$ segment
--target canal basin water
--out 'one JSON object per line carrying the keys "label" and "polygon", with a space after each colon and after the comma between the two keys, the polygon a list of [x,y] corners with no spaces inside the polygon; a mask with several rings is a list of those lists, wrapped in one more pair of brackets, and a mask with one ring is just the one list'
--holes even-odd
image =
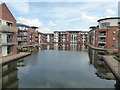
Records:
{"label": "canal basin water", "polygon": [[[88,53],[85,51],[75,51],[69,50],[71,51],[61,50],[41,50],[39,51],[32,54],[32,55],[25,58],[24,58],[22,62],[17,62],[17,64],[16,68],[18,69],[16,75],[16,76],[18,79],[18,81],[14,83],[16,83],[17,88],[115,88],[116,81],[114,80],[110,80],[101,78],[96,75],[97,69],[93,66],[95,65],[90,64],[90,59]],[[21,63],[22,65],[19,64]]]}

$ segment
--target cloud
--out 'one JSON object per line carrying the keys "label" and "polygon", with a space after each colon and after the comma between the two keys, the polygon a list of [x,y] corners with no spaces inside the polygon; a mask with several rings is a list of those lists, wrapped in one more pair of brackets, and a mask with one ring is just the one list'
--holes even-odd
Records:
{"label": "cloud", "polygon": [[[30,0],[28,1],[31,2],[118,2],[120,0]],[[3,1],[6,2],[4,1],[9,2],[16,2],[19,0],[0,0],[1,1]],[[29,0],[23,0],[21,1],[18,2],[25,2]]]}
{"label": "cloud", "polygon": [[46,33],[52,33],[54,32],[50,29],[46,27],[40,27],[39,30],[39,32]]}
{"label": "cloud", "polygon": [[26,14],[30,11],[28,2],[8,2],[7,4],[19,13],[22,14]]}
{"label": "cloud", "polygon": [[49,20],[49,25],[52,26],[56,26],[56,24],[54,22],[50,21]]}
{"label": "cloud", "polygon": [[18,17],[18,22],[21,23],[31,26],[35,26],[39,27],[43,25],[41,21],[38,19],[30,19],[22,17]]}
{"label": "cloud", "polygon": [[[61,2],[63,3],[56,2],[52,3],[48,2],[44,3],[46,2],[41,3],[39,2],[34,2],[30,3],[24,2],[22,3],[27,4],[25,5],[20,5],[17,1],[18,5],[16,3],[15,8],[13,4],[10,5],[12,6],[11,10],[15,10],[20,11],[18,12],[15,11],[16,16],[20,17],[18,18],[20,19],[18,21],[23,23],[25,24],[39,26],[40,28],[40,32],[52,32],[54,30],[64,30],[73,29],[77,29],[79,30],[79,28],[83,30],[87,30],[91,26],[97,25],[97,20],[103,17],[104,18],[106,16],[115,14],[113,13],[118,11],[116,10],[117,11],[112,11],[117,8],[117,3],[112,3],[106,2],[108,3],[100,2],[102,3],[96,2],[82,2],[78,3],[72,2]],[[29,19],[31,18],[36,18],[34,19]],[[24,11],[25,13],[25,14],[23,13]],[[20,14],[24,14],[22,15]],[[19,16],[23,16],[21,17]],[[78,25],[78,28],[77,27]]]}
{"label": "cloud", "polygon": [[97,22],[98,18],[99,17],[91,16],[87,15],[83,13],[82,16],[83,20],[87,21],[92,22],[92,23]]}
{"label": "cloud", "polygon": [[111,9],[107,9],[106,11],[107,15],[115,15],[117,13]]}
{"label": "cloud", "polygon": [[[35,18],[36,19],[30,19],[22,17],[18,17],[18,23],[20,23],[31,26],[35,26],[39,27],[38,31],[44,33],[52,33],[52,30],[49,28],[48,28],[45,26],[44,25],[40,20]],[[52,24],[53,24],[53,23],[52,22]]]}

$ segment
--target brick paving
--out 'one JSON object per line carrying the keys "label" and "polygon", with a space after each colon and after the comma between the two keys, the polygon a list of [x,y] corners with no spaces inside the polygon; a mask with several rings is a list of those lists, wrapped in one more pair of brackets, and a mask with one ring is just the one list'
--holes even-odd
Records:
{"label": "brick paving", "polygon": [[113,56],[103,56],[104,60],[112,72],[119,81],[120,81],[120,62],[119,62],[113,58],[111,57]]}

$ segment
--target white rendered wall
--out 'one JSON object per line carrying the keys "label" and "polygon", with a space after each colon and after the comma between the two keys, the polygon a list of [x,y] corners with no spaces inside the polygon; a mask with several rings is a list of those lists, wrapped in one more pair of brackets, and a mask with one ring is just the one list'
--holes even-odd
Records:
{"label": "white rendered wall", "polygon": [[47,35],[47,42],[50,42],[50,35]]}
{"label": "white rendered wall", "polygon": [[54,42],[58,42],[58,33],[55,33],[54,36]]}
{"label": "white rendered wall", "polygon": [[[100,25],[100,24],[106,22],[110,22],[110,26],[118,26],[118,19],[109,19],[107,20],[103,20],[99,22],[99,27]],[[101,27],[100,26],[100,28],[101,28]]]}
{"label": "white rendered wall", "polygon": [[2,33],[2,37],[1,40],[2,38],[2,43],[7,43],[7,34],[6,33]]}
{"label": "white rendered wall", "polygon": [[2,56],[7,56],[7,46],[2,46]]}

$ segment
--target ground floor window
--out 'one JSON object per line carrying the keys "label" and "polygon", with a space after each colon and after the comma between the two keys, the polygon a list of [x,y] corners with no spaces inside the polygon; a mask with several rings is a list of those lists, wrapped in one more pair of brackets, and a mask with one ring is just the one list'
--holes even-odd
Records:
{"label": "ground floor window", "polygon": [[12,46],[7,46],[7,52],[8,56],[10,54],[12,54]]}

